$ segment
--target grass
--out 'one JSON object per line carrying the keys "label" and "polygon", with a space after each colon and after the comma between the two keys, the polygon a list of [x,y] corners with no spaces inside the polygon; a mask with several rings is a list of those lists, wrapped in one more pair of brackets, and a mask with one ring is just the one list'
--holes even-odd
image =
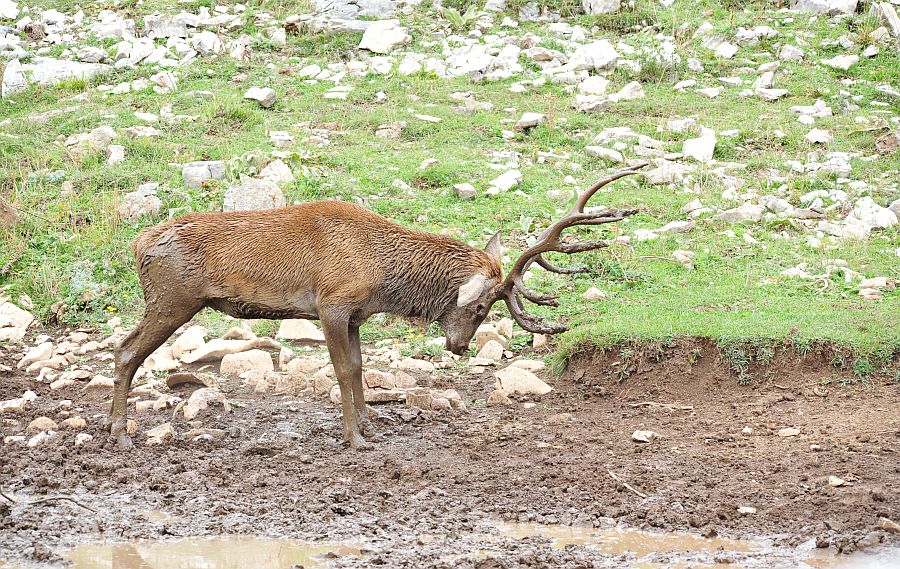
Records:
{"label": "grass", "polygon": [[[56,301],[66,301],[70,323],[103,322],[113,312],[133,321],[143,307],[128,244],[140,229],[166,219],[170,210],[218,211],[227,181],[185,189],[177,162],[227,159],[231,175],[251,171],[274,154],[266,132],[287,129],[299,141],[291,160],[298,181],[283,188],[289,201],[336,198],[357,201],[405,225],[432,232],[444,231],[480,247],[498,229],[513,256],[567,207],[546,192],[585,187],[610,170],[610,165],[583,152],[604,127],[625,126],[662,141],[671,152],[694,134],[665,132],[666,120],[691,116],[716,131],[737,129],[736,138],[719,138],[715,159],[747,165],[728,172],[744,181],[743,189],[777,194],[797,205],[799,196],[814,189],[847,188],[834,177],[791,176],[788,160],[807,161],[811,149],[803,139],[810,127],[799,124],[789,107],[824,99],[837,113],[815,124],[836,134],[832,150],[873,154],[875,135],[853,119],[870,113],[878,84],[900,85],[900,54],[890,48],[842,73],[814,63],[843,50],[817,45],[847,34],[865,45],[875,24],[864,14],[834,22],[797,15],[792,22],[763,3],[677,2],[668,9],[651,0],[639,0],[619,16],[574,16],[571,21],[616,43],[622,40],[636,49],[641,72],[619,71],[610,76],[612,93],[636,78],[644,85],[645,99],[616,103],[601,115],[573,111],[565,86],[549,84],[521,95],[508,91],[513,80],[486,83],[441,79],[429,74],[346,77],[340,84],[354,87],[347,102],[323,99],[332,82],[309,83],[293,76],[291,69],[353,59],[359,34],[291,34],[283,49],[259,39],[257,61],[250,65],[224,57],[200,59],[178,71],[179,90],[162,96],[149,90],[109,96],[93,89],[100,81],[111,85],[151,75],[151,69],[121,70],[89,83],[74,81],[0,101],[1,140],[0,147],[0,193],[24,214],[22,223],[0,231],[0,282],[8,296],[30,295],[43,319]],[[861,354],[846,364],[857,375],[882,368],[900,348],[900,294],[894,291],[878,302],[861,301],[852,287],[836,279],[812,284],[779,276],[783,270],[805,261],[813,272],[822,272],[829,259],[839,258],[866,276],[900,276],[900,230],[879,231],[868,241],[827,242],[821,250],[806,246],[807,233],[783,222],[730,226],[702,220],[693,231],[557,262],[586,262],[594,272],[572,278],[535,273],[533,287],[560,295],[560,308],[535,312],[569,321],[572,330],[559,338],[558,357],[563,358],[587,342],[603,346],[626,340],[657,341],[680,336],[704,336],[730,347],[789,338],[801,345],[828,340]],[[594,202],[644,209],[625,223],[575,233],[609,238],[683,219],[680,207],[696,198],[710,206],[729,207],[721,178],[701,169],[691,187],[666,188],[634,179],[621,180]],[[718,32],[731,37],[738,26],[773,25],[782,35],[759,45],[743,47],[733,60],[719,60],[689,34],[707,19]],[[756,78],[759,63],[772,60],[781,42],[795,44],[798,36],[808,43],[806,63],[782,62],[774,86],[789,89],[792,95],[773,103],[737,95]],[[102,125],[115,127],[126,150],[126,162],[108,167],[101,152],[78,159],[68,154],[59,141]],[[881,204],[897,199],[898,154],[867,162],[853,157],[853,179],[866,182],[869,190],[850,192],[853,198],[869,193]],[[516,161],[525,178],[519,192],[459,202],[451,186],[468,181],[482,192],[498,173],[488,163]],[[159,183],[161,214],[132,223],[120,221],[115,210],[123,194],[150,180]],[[163,106],[198,120],[157,124],[164,136],[154,140],[128,138],[121,129],[138,123],[134,111],[158,113]],[[717,86],[720,76],[742,76],[745,87],[727,87],[715,100],[670,88],[680,79],[695,78],[699,87]],[[440,48],[426,44],[434,19],[419,13],[402,17],[413,29],[412,51],[434,54]],[[505,141],[501,133],[524,112],[547,113],[549,123]],[[453,113],[450,93],[470,90],[479,101],[493,102],[495,109],[467,114]],[[292,3],[266,1],[249,3],[246,32],[259,35],[248,15],[268,10],[281,17],[297,12]],[[665,65],[652,57],[659,33],[672,34],[682,61]],[[409,333],[410,327],[390,319],[376,319],[365,330],[367,340]],[[280,99],[265,111],[241,97],[251,85],[274,87]],[[538,32],[545,47],[562,50],[566,45],[541,23],[522,22],[520,31]],[[380,139],[373,134],[379,125],[403,120],[408,123],[399,141]],[[331,144],[322,148],[306,144],[307,127],[329,127]],[[692,272],[669,259],[676,248],[696,252]],[[861,96],[860,111],[843,112],[842,88]],[[611,295],[608,301],[585,302],[580,295],[594,285]],[[37,126],[27,117],[55,109],[70,109]],[[165,7],[150,1],[129,7],[136,17]],[[687,57],[698,58],[706,70],[700,74],[686,70]],[[558,1],[543,4],[566,14],[572,4]],[[46,5],[74,12],[72,3],[59,0]],[[424,113],[442,119],[437,125],[414,118]],[[467,4],[444,3],[464,15]],[[431,157],[439,161],[423,171],[419,164]],[[196,91],[212,91],[212,99],[197,97]],[[887,109],[897,115],[898,103],[893,99]],[[772,184],[772,169],[783,179]],[[563,159],[543,159],[547,151]]]}

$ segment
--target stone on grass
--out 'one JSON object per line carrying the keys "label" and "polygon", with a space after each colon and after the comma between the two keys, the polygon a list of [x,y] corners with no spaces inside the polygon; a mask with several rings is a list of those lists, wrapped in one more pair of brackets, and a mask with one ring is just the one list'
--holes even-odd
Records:
{"label": "stone on grass", "polygon": [[219,160],[217,161],[201,161],[189,162],[182,165],[182,176],[185,186],[189,188],[199,188],[204,180],[222,180],[225,178],[226,166],[224,161]]}
{"label": "stone on grass", "polygon": [[682,153],[684,156],[692,158],[702,163],[709,163],[712,159],[717,141],[715,131],[701,126],[701,132],[700,137],[685,140],[683,144]]}
{"label": "stone on grass", "polygon": [[882,291],[892,291],[896,289],[896,281],[889,277],[878,277],[866,279],[861,282],[855,287],[857,290],[872,289]]}
{"label": "stone on grass", "polygon": [[571,68],[575,71],[584,70],[593,71],[612,71],[616,66],[619,55],[610,42],[604,39],[600,39],[587,44],[579,45],[571,57],[567,66]]}
{"label": "stone on grass", "polygon": [[746,221],[760,222],[766,206],[755,204],[745,204],[739,207],[723,211],[716,215],[714,219],[728,223],[738,223]]}
{"label": "stone on grass", "polygon": [[621,6],[621,0],[582,0],[582,6],[586,14],[590,15],[607,14],[614,13],[620,10]]}
{"label": "stone on grass", "polygon": [[514,366],[510,366],[496,372],[495,375],[499,381],[499,388],[508,393],[519,393],[525,395],[544,395],[552,391],[552,387],[547,384],[533,373],[527,370]]}
{"label": "stone on grass", "polygon": [[477,191],[473,185],[469,183],[460,183],[453,186],[455,193],[459,200],[465,201],[473,199],[477,196]]}
{"label": "stone on grass", "polygon": [[859,56],[852,54],[850,55],[839,55],[829,59],[822,60],[821,63],[829,67],[845,71],[849,70],[850,67],[859,61]]}
{"label": "stone on grass", "polygon": [[269,180],[278,183],[290,184],[294,182],[295,178],[289,166],[280,159],[275,159],[268,164],[259,173],[260,178]]}
{"label": "stone on grass", "polygon": [[225,355],[222,359],[220,369],[220,375],[227,375],[238,376],[247,371],[256,371],[261,372],[270,371],[274,371],[274,364],[271,356],[268,352],[261,350],[255,349],[247,351],[233,354]]}
{"label": "stone on grass", "polygon": [[537,126],[545,122],[547,118],[546,114],[530,112],[525,112],[515,124],[515,128],[522,130],[526,130]]}
{"label": "stone on grass", "polygon": [[592,301],[601,300],[606,300],[609,298],[608,294],[595,287],[591,287],[581,296],[586,300]]}
{"label": "stone on grass", "polygon": [[148,15],[144,17],[144,32],[146,36],[153,39],[174,37],[179,38],[185,38],[189,36],[188,31],[187,24],[184,19],[168,14],[158,14]]}
{"label": "stone on grass", "polygon": [[884,1],[873,4],[873,14],[877,17],[889,27],[891,33],[895,38],[900,39],[900,15],[899,17],[896,10],[888,1]]}
{"label": "stone on grass", "polygon": [[325,338],[324,334],[315,323],[305,319],[286,319],[282,321],[276,334],[276,338],[280,338],[288,340],[308,342],[324,342]]}
{"label": "stone on grass", "polygon": [[875,139],[875,143],[877,152],[882,155],[894,154],[900,147],[900,132],[889,132]]}
{"label": "stone on grass", "polygon": [[522,173],[517,169],[511,169],[490,181],[488,193],[494,195],[501,192],[505,192],[522,183]]}
{"label": "stone on grass", "polygon": [[617,163],[624,163],[624,156],[618,151],[599,146],[586,146],[584,149],[586,154],[593,157],[602,158],[609,161]]}
{"label": "stone on grass", "polygon": [[641,84],[636,81],[632,81],[624,86],[621,90],[616,93],[609,95],[608,99],[611,102],[627,101],[645,98],[645,92]]}
{"label": "stone on grass", "polygon": [[53,85],[67,80],[88,80],[96,76],[106,73],[112,68],[108,65],[93,63],[87,63],[43,57],[34,57],[27,64],[23,64],[16,58],[6,64],[0,86],[0,97],[5,98],[27,91],[29,84]]}
{"label": "stone on grass", "polygon": [[19,14],[18,3],[11,0],[0,0],[0,20],[15,20]]}
{"label": "stone on grass", "polygon": [[792,9],[805,13],[814,14],[834,15],[841,14],[850,15],[856,12],[858,0],[794,0],[791,5]]}
{"label": "stone on grass", "polygon": [[407,32],[406,28],[400,26],[398,20],[381,20],[374,22],[367,27],[359,44],[357,49],[364,49],[379,54],[385,54],[390,53],[393,49],[410,41],[411,37]]}
{"label": "stone on grass", "polygon": [[123,202],[119,205],[118,211],[122,218],[129,221],[135,221],[147,215],[155,215],[159,213],[162,203],[160,199],[156,194],[156,183],[149,183],[141,186],[136,191],[127,193],[123,198]]}
{"label": "stone on grass", "polygon": [[272,181],[254,178],[241,174],[239,182],[229,187],[225,194],[223,204],[223,211],[233,211],[262,210],[282,207],[286,205],[285,197],[278,185]]}
{"label": "stone on grass", "polygon": [[674,259],[685,267],[686,269],[691,270],[693,269],[693,260],[695,256],[694,252],[686,250],[682,250],[675,250],[672,254]]}
{"label": "stone on grass", "polygon": [[783,60],[790,61],[799,61],[803,59],[804,55],[804,51],[800,48],[789,44],[785,44],[781,49],[779,53],[779,58]]}
{"label": "stone on grass", "polygon": [[254,100],[263,108],[270,108],[275,103],[277,96],[274,90],[270,88],[252,87],[244,93],[243,98],[247,100]]}

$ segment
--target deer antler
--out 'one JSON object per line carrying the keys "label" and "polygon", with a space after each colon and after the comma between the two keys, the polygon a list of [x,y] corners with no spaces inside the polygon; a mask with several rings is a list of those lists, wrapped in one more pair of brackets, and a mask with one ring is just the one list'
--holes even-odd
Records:
{"label": "deer antler", "polygon": [[569,212],[562,218],[554,223],[542,233],[534,245],[525,250],[515,263],[506,278],[498,287],[497,299],[503,299],[514,319],[526,330],[533,333],[554,334],[568,330],[564,325],[547,323],[539,317],[526,312],[518,295],[536,304],[550,306],[558,306],[557,298],[536,292],[525,285],[522,277],[532,263],[536,263],[547,270],[562,274],[571,274],[585,272],[584,268],[561,268],[547,261],[541,255],[547,252],[559,252],[569,254],[599,249],[608,246],[607,241],[595,241],[564,243],[559,239],[563,230],[576,225],[596,225],[617,222],[637,212],[637,209],[625,210],[606,208],[586,214],[584,210],[587,203],[599,189],[620,178],[633,174],[648,164],[645,163],[618,171],[598,181],[583,193]]}

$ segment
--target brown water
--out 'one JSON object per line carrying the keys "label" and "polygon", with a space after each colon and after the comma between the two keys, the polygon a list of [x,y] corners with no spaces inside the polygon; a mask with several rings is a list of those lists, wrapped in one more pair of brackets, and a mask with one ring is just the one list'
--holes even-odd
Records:
{"label": "brown water", "polygon": [[72,568],[77,569],[241,569],[246,568],[269,569],[288,569],[295,565],[310,568],[326,567],[326,556],[356,555],[360,551],[356,548],[344,545],[314,544],[299,541],[241,536],[231,536],[219,538],[195,538],[162,542],[145,541],[91,544],[80,545],[63,556],[73,563]]}

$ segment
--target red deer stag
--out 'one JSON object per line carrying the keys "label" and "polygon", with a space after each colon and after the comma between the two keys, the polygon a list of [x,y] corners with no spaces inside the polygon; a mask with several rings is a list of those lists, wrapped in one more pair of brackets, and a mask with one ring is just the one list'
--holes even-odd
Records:
{"label": "red deer stag", "polygon": [[132,379],[141,363],[202,308],[209,307],[238,318],[299,318],[320,320],[341,393],[344,437],[353,449],[370,448],[360,431],[367,414],[363,393],[359,326],[371,315],[382,312],[440,322],[445,332],[447,349],[456,354],[462,354],[495,301],[504,300],[512,316],[527,331],[551,335],[566,330],[525,312],[518,294],[537,304],[557,306],[556,300],[525,287],[522,277],[532,262],[557,273],[573,273],[581,270],[556,267],[541,257],[544,252],[577,253],[607,246],[603,241],[564,243],[559,238],[565,227],[614,223],[637,211],[609,209],[586,214],[585,205],[598,189],[613,181],[636,172],[639,166],[617,172],[595,184],[581,195],[569,213],[549,227],[534,244],[523,253],[504,280],[499,260],[499,238],[495,235],[483,251],[449,238],[404,228],[360,206],[338,201],[313,202],[274,210],[188,214],[141,232],[132,245],[146,302],[144,318],[115,349],[115,388],[109,420],[111,438],[124,448],[132,446],[126,431],[126,405]]}

